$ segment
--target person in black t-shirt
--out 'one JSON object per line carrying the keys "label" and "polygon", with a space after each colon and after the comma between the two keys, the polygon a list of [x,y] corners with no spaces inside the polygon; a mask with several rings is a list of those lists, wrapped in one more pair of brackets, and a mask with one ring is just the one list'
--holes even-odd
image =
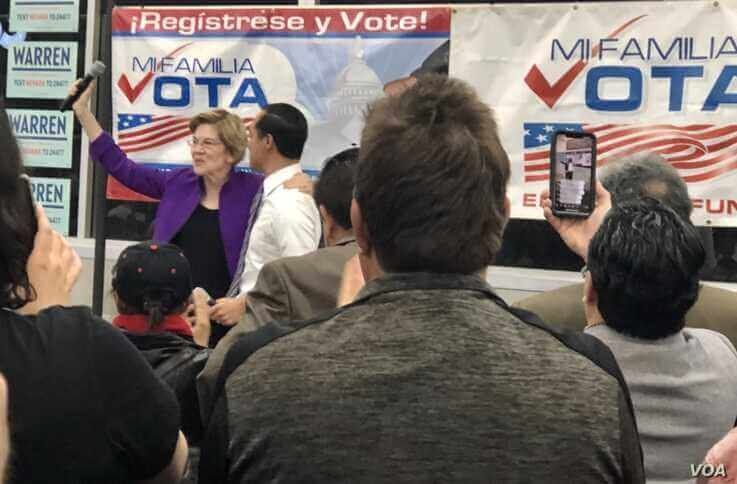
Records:
{"label": "person in black t-shirt", "polygon": [[0,226],[0,369],[10,389],[8,406],[12,453],[8,468],[8,482],[29,483],[110,483],[140,481],[159,483],[179,482],[186,464],[187,444],[179,429],[179,409],[174,395],[155,375],[142,357],[117,329],[95,316],[86,307],[62,307],[69,303],[71,290],[81,270],[81,260],[62,237],[54,232],[39,206],[34,209],[28,183],[21,177],[22,167],[19,149],[12,135],[5,112],[0,108]]}

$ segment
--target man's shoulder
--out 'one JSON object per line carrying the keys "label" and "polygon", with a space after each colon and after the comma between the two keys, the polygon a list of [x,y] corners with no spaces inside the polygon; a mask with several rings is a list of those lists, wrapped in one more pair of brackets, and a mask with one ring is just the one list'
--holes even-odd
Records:
{"label": "man's shoulder", "polygon": [[339,269],[339,273],[342,273],[343,267],[346,261],[357,252],[355,244],[349,244],[342,246],[337,246],[320,248],[308,253],[298,256],[293,256],[283,257],[269,262],[264,265],[261,270],[267,273],[286,273],[299,276],[310,277],[310,273],[305,273],[305,269],[315,269],[321,271],[328,270],[332,272]]}
{"label": "man's shoulder", "polygon": [[109,328],[114,330],[110,324],[93,314],[90,308],[85,306],[74,306],[68,307],[54,306],[43,310],[36,315],[28,317],[10,312],[5,314],[16,323],[21,322],[32,325],[35,331],[42,333],[47,333],[52,332],[58,336],[67,335],[88,334],[102,329],[103,331]]}
{"label": "man's shoulder", "polygon": [[252,171],[242,170],[235,170],[232,174],[229,181],[239,186],[247,186],[257,188],[262,184],[264,179],[262,175],[259,174]]}
{"label": "man's shoulder", "polygon": [[[716,301],[733,302],[737,299],[737,292],[730,290],[705,284],[700,285],[699,298],[702,299],[706,302]],[[737,309],[734,309],[735,314],[737,314]]]}
{"label": "man's shoulder", "polygon": [[302,203],[306,201],[314,202],[312,196],[303,192],[296,188],[287,188],[281,184],[268,195],[267,200],[269,200],[280,203],[294,203],[292,204]]}
{"label": "man's shoulder", "polygon": [[716,357],[737,357],[737,351],[732,343],[727,336],[717,331],[704,328],[686,327],[683,331],[686,337],[693,337],[697,339],[705,350],[710,353],[714,353]]}
{"label": "man's shoulder", "polygon": [[624,378],[614,356],[609,348],[604,343],[594,336],[580,332],[553,326],[544,321],[535,313],[523,308],[513,307],[508,310],[515,316],[526,324],[533,326],[544,332],[562,346],[565,352],[572,358],[576,358],[580,362],[585,361],[596,366],[609,376],[614,378],[624,385]]}
{"label": "man's shoulder", "polygon": [[263,216],[264,211],[268,211],[273,219],[277,221],[281,224],[302,223],[306,220],[317,221],[319,224],[319,213],[311,196],[296,189],[279,187],[270,194],[265,199],[261,214],[259,217]]}
{"label": "man's shoulder", "polygon": [[544,321],[554,327],[575,330],[582,330],[585,325],[585,316],[581,300],[583,288],[583,284],[577,283],[533,295],[514,302],[512,306],[533,312]]}
{"label": "man's shoulder", "polygon": [[[470,326],[483,328],[473,339],[483,339],[488,337],[490,344],[504,344],[520,358],[532,359],[531,351],[549,362],[550,367],[543,369],[544,372],[565,372],[566,367],[591,372],[591,378],[614,378],[623,383],[622,375],[610,350],[596,338],[582,333],[557,329],[544,323],[534,314],[518,308],[498,307],[492,302],[493,313],[483,316],[471,305],[464,309],[469,315]],[[316,351],[323,351],[333,344],[339,345],[341,337],[350,337],[353,325],[373,326],[372,321],[395,317],[399,311],[403,314],[401,327],[416,325],[418,339],[438,337],[422,331],[427,316],[416,315],[412,308],[417,305],[423,306],[422,300],[399,294],[395,305],[385,300],[362,301],[330,311],[312,319],[295,323],[273,322],[254,333],[236,349],[232,350],[231,371],[266,347],[269,358],[284,356],[282,352],[288,352],[291,359],[298,353],[309,355]],[[384,327],[384,338],[392,339],[392,330]],[[435,323],[445,325],[450,323],[437,317]]]}
{"label": "man's shoulder", "polygon": [[684,318],[688,326],[711,329],[725,335],[737,347],[737,327],[735,323],[737,319],[737,292],[702,284],[696,301]]}

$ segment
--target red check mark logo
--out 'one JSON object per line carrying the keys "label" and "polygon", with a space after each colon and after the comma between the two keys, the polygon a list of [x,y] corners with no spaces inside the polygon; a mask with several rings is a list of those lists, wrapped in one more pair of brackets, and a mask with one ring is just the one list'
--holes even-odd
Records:
{"label": "red check mark logo", "polygon": [[[139,81],[133,86],[125,74],[121,75],[117,83],[118,87],[126,97],[130,103],[134,103],[151,80],[155,73],[150,71]],[[168,58],[172,57],[191,44],[191,42],[181,46],[165,56],[164,58]],[[163,61],[158,64],[157,69],[159,71],[162,67]]]}
{"label": "red check mark logo", "polygon": [[[556,81],[551,85],[535,63],[531,68],[523,79],[528,86],[549,108],[553,108],[561,97],[573,83],[587,65],[587,61],[583,60],[579,60],[571,67]],[[614,38],[627,28],[647,15],[641,15],[630,20],[613,31],[605,38]],[[598,45],[591,49],[591,59],[595,58],[599,52],[599,47]]]}
{"label": "red check mark logo", "polygon": [[117,86],[131,103],[135,101],[153,77],[153,72],[148,72],[135,86],[131,86],[130,82],[125,74],[122,74],[118,81]]}

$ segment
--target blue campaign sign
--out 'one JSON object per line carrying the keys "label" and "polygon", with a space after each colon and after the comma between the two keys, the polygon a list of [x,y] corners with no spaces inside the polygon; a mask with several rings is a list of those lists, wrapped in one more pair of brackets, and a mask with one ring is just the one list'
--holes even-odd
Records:
{"label": "blue campaign sign", "polygon": [[16,32],[77,32],[79,23],[79,0],[11,0],[9,20],[10,30]]}
{"label": "blue campaign sign", "polygon": [[51,168],[72,168],[73,115],[70,111],[63,113],[57,111],[41,110],[7,109],[8,117],[20,146],[25,166]]}
{"label": "blue campaign sign", "polygon": [[29,98],[62,99],[66,97],[69,88],[76,78],[77,64],[77,42],[72,42],[33,41],[14,44],[8,51],[6,94],[8,98]]}
{"label": "blue campaign sign", "polygon": [[53,178],[31,177],[31,189],[34,200],[42,206],[54,230],[65,236],[69,234],[69,223],[71,196],[71,180],[64,178]]}

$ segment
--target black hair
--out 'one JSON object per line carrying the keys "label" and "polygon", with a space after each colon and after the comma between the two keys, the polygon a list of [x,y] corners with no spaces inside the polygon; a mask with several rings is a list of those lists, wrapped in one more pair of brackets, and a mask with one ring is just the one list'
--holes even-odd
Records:
{"label": "black hair", "polygon": [[266,106],[263,110],[263,115],[255,125],[261,137],[270,134],[273,138],[275,144],[279,152],[288,159],[300,159],[308,134],[308,127],[306,119],[300,110],[290,104],[282,103],[274,103]]}
{"label": "black hair", "polygon": [[162,323],[166,316],[171,314],[180,313],[186,303],[181,301],[173,301],[174,297],[172,291],[152,291],[145,294],[143,298],[143,302],[142,313],[148,315],[148,322],[150,327],[155,327]]}
{"label": "black hair", "polygon": [[148,320],[149,328],[155,328],[162,323],[167,316],[171,315],[175,315],[183,313],[187,306],[189,301],[175,300],[175,296],[172,292],[164,291],[153,291],[143,295],[143,304],[131,304],[127,301],[123,300],[114,288],[111,292],[117,295],[116,304],[119,313],[128,315],[135,314],[143,314],[148,316]]}
{"label": "black hair", "polygon": [[509,159],[501,144],[492,112],[467,82],[435,74],[420,76],[416,84],[399,95],[382,98],[369,105],[361,140],[355,187],[355,197],[366,225],[368,237],[382,268],[389,272],[430,272],[472,274],[491,264],[500,246],[507,217],[505,205],[506,187],[510,171]]}
{"label": "black hair", "polygon": [[607,325],[624,334],[650,340],[662,338],[678,332],[683,328],[686,314],[698,297],[699,285],[698,273],[705,261],[705,252],[696,228],[673,210],[658,200],[648,197],[641,200],[614,205],[590,243],[587,263],[598,298],[598,308]]}
{"label": "black hair", "polygon": [[36,298],[36,293],[29,280],[26,267],[32,250],[37,229],[37,222],[28,181],[22,178],[23,165],[20,151],[4,108],[0,104],[0,145],[2,149],[0,156],[0,307],[17,309]]}
{"label": "black hair", "polygon": [[350,212],[355,176],[355,170],[358,157],[359,149],[354,147],[347,149],[336,154],[326,160],[314,189],[314,199],[317,206],[323,206],[341,228],[345,229],[351,229],[352,225],[350,217]]}

